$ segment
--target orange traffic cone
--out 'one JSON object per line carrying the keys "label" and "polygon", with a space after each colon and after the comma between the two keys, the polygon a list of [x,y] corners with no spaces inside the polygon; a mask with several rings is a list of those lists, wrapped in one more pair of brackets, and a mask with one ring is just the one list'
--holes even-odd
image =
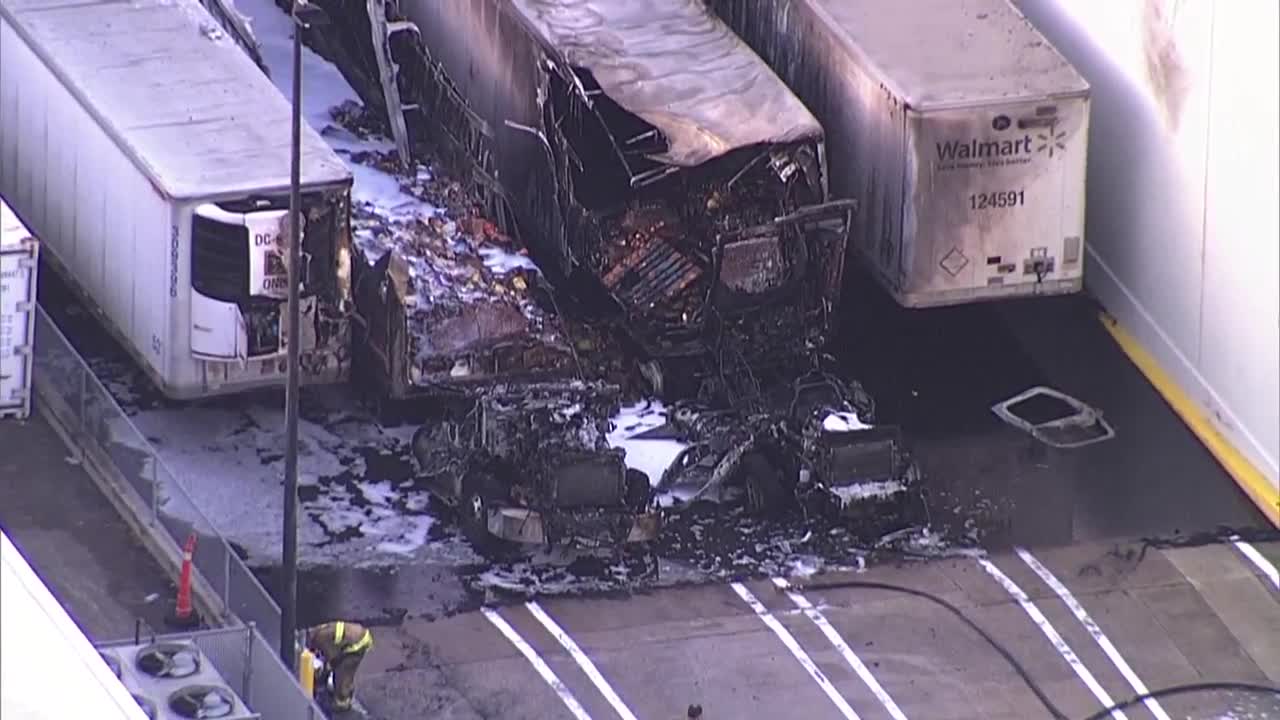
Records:
{"label": "orange traffic cone", "polygon": [[174,615],[170,620],[173,625],[180,628],[192,628],[200,622],[193,610],[191,596],[191,575],[194,549],[196,542],[196,533],[190,533],[185,543]]}

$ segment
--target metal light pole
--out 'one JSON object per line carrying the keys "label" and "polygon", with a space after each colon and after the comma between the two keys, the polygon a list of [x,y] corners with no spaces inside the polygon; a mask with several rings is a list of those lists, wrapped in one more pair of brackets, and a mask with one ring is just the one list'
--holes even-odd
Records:
{"label": "metal light pole", "polygon": [[286,434],[282,568],[284,575],[284,583],[281,622],[280,651],[282,659],[289,668],[296,668],[297,538],[298,423],[299,364],[301,259],[300,195],[302,72],[302,30],[328,21],[322,9],[301,0],[295,0],[292,11],[293,29],[293,54],[291,172],[289,218],[289,291],[287,305],[287,339]]}

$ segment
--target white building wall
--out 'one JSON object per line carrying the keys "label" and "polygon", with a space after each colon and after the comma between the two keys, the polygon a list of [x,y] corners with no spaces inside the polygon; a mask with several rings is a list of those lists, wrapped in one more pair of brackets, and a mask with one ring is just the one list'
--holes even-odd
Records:
{"label": "white building wall", "polygon": [[1273,0],[1016,0],[1025,13],[1090,82],[1093,92],[1086,235],[1089,251],[1086,285],[1196,401],[1215,425],[1277,486],[1280,449],[1280,219],[1277,212],[1280,183],[1280,4]]}
{"label": "white building wall", "polygon": [[0,625],[4,628],[0,638],[0,717],[30,720],[66,720],[72,718],[93,718],[103,720],[145,720],[146,716],[86,637],[7,537],[0,531]]}

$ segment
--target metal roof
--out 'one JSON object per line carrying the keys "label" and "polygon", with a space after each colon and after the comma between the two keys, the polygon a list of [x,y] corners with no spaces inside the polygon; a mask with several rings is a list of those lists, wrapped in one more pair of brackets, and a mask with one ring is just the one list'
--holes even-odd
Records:
{"label": "metal roof", "polygon": [[650,0],[646,2],[626,2],[619,0],[512,0],[514,5],[549,47],[555,48],[570,64],[588,69],[606,94],[626,110],[659,129],[668,140],[669,150],[654,159],[682,166],[693,166],[740,147],[821,137],[822,127],[796,96],[751,49],[699,0]]}
{"label": "metal roof", "polygon": [[[191,0],[0,0],[0,14],[114,139],[129,152],[135,163],[162,193],[178,199],[286,189],[290,181],[291,106],[251,59],[226,35],[202,6]],[[319,135],[304,123],[302,138],[302,180],[307,186],[351,182],[351,172]]]}
{"label": "metal roof", "polygon": [[1008,0],[806,0],[829,17],[833,24],[862,55],[865,62],[882,74],[882,79],[916,109],[1034,98],[1052,94],[1076,94],[1089,90],[1086,81]]}

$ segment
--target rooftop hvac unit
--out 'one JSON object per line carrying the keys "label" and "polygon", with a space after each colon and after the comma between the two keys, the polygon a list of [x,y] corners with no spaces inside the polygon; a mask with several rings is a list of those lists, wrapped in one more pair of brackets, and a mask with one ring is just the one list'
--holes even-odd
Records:
{"label": "rooftop hvac unit", "polygon": [[100,651],[113,671],[117,673],[149,718],[156,720],[220,719],[225,720],[260,720],[260,716],[250,711],[195,644],[188,641],[162,641],[148,644],[116,646]]}

